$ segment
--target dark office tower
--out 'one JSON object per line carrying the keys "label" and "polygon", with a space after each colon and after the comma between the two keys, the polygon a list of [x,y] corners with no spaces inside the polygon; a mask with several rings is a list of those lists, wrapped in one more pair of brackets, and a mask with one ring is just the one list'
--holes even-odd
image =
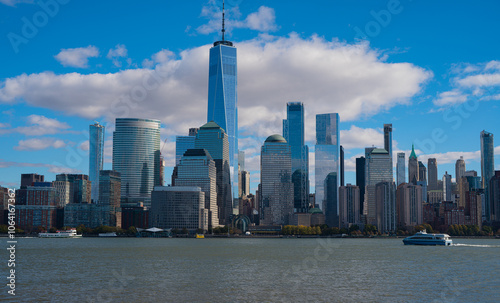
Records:
{"label": "dark office tower", "polygon": [[25,188],[28,186],[33,186],[33,183],[38,182],[44,182],[44,175],[32,174],[21,174],[21,189]]}
{"label": "dark office tower", "polygon": [[[287,119],[283,120],[283,136],[290,146],[292,157],[292,172],[296,177],[300,176],[300,178],[293,179],[294,185],[294,204],[295,212],[307,212],[309,189],[309,165],[308,158],[309,152],[308,147],[305,143],[305,119],[303,102],[289,102],[287,105]],[[294,173],[300,169],[300,173]]]}
{"label": "dark office tower", "polygon": [[89,126],[89,179],[92,183],[91,198],[95,204],[99,196],[99,173],[103,168],[104,144],[105,131],[105,127],[97,122],[94,124]]}
{"label": "dark office tower", "polygon": [[238,193],[238,122],[237,99],[237,50],[230,41],[225,40],[224,15],[224,8],[223,6],[222,23],[222,40],[214,42],[213,46],[210,50],[209,61],[208,102],[207,122],[213,121],[219,125],[227,134],[229,145],[229,160],[232,188],[231,190],[234,200],[233,208],[239,209],[237,197]]}
{"label": "dark office tower", "polygon": [[495,172],[494,176],[490,179],[489,190],[490,207],[491,221],[496,222],[500,222],[500,171],[495,171]]}
{"label": "dark office tower", "polygon": [[487,203],[485,203],[485,208],[484,213],[487,221],[491,220],[490,219],[489,190],[488,189],[490,179],[494,176],[494,138],[493,134],[484,130],[480,133],[481,149],[481,168],[482,186],[485,191],[485,196]]}
{"label": "dark office tower", "polygon": [[434,158],[429,158],[428,161],[428,167],[427,165],[428,171],[428,190],[440,190],[440,188],[438,188],[438,175],[437,160]]}
{"label": "dark office tower", "polygon": [[110,170],[101,170],[99,176],[99,192],[98,199],[100,208],[102,215],[102,224],[106,226],[117,226],[121,227],[121,214],[120,210],[121,192],[121,176],[118,172]]}
{"label": "dark office tower", "polygon": [[455,170],[455,178],[457,185],[459,182],[460,179],[465,176],[466,167],[465,162],[463,158],[463,156],[462,156],[456,161]]}
{"label": "dark office tower", "polygon": [[261,209],[260,214],[261,224],[266,225],[285,225],[289,223],[290,217],[293,213],[293,186],[291,178],[291,151],[290,147],[286,141],[282,136],[276,134],[268,137],[261,148],[261,199],[260,203]]}
{"label": "dark office tower", "polygon": [[356,186],[358,186],[360,191],[360,204],[359,208],[360,212],[360,215],[364,214],[364,207],[365,185],[365,157],[358,157],[360,158],[356,158]]}
{"label": "dark office tower", "polygon": [[340,186],[344,186],[344,153],[344,149],[342,145],[340,145]]}
{"label": "dark office tower", "polygon": [[409,183],[416,185],[419,180],[419,171],[418,160],[414,150],[414,146],[412,144],[412,150],[409,159],[408,169],[409,173]]}
{"label": "dark office tower", "polygon": [[384,148],[389,154],[392,160],[392,124],[384,124]]}
{"label": "dark office tower", "polygon": [[403,152],[399,153],[397,153],[396,175],[396,185],[398,186],[401,184],[406,182],[406,172],[405,153]]}
{"label": "dark office tower", "polygon": [[452,192],[451,185],[451,175],[448,174],[446,170],[444,177],[443,175],[443,177],[442,182],[443,180],[443,201],[449,202],[450,200],[451,202],[451,196]]}
{"label": "dark office tower", "polygon": [[420,161],[418,161],[419,171],[419,181],[427,181],[427,170],[424,164]]}
{"label": "dark office tower", "polygon": [[380,149],[374,148],[367,154],[365,171],[366,179],[365,206],[367,207],[365,212],[367,215],[367,223],[372,224],[376,224],[376,185],[381,182],[393,182],[393,175],[392,162],[389,153],[384,149]]}
{"label": "dark office tower", "polygon": [[[212,121],[200,127],[196,137],[195,144],[195,149],[206,149],[215,162],[217,181],[216,179],[217,195],[217,202],[219,221],[219,225],[227,225],[231,223],[231,217],[233,213],[233,206],[232,201],[230,171],[229,160],[229,148],[228,137],[224,130],[216,123]],[[179,171],[176,172],[179,176]]]}
{"label": "dark office tower", "polygon": [[145,206],[149,207],[151,200],[151,192],[154,186],[160,184],[160,120],[129,118],[117,118],[115,130],[113,134],[113,170],[121,173],[121,204],[129,203],[135,205],[139,202],[143,202]]}
{"label": "dark office tower", "polygon": [[323,207],[325,215],[325,223],[330,227],[339,227],[339,220],[338,211],[339,207],[338,202],[338,177],[336,172],[331,172],[325,179],[324,186],[325,190],[325,194],[324,203]]}

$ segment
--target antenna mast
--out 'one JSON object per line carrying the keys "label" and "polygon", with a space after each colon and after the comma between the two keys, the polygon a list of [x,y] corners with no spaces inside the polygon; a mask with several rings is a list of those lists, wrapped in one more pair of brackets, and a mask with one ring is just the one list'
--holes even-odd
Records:
{"label": "antenna mast", "polygon": [[225,39],[224,37],[225,31],[225,19],[224,4],[224,0],[223,0],[223,4],[222,17],[222,31],[221,29],[222,35],[222,41],[226,40]]}

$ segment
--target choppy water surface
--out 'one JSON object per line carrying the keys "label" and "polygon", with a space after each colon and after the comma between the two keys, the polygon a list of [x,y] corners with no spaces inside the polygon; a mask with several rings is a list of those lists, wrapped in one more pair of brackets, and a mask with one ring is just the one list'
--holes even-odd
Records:
{"label": "choppy water surface", "polygon": [[[318,301],[329,302],[500,302],[500,239],[454,239],[455,245],[448,247],[403,246],[402,239],[167,239],[119,238],[43,239],[19,239],[17,253],[17,290],[16,302],[239,302],[244,301],[277,302]],[[7,274],[7,253],[2,253],[3,257],[2,273]],[[5,286],[1,298],[7,298]],[[1,247],[7,247],[4,237]]]}

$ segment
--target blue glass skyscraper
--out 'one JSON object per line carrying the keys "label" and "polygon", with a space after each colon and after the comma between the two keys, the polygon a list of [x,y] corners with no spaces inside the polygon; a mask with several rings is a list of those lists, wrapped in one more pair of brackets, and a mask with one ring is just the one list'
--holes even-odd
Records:
{"label": "blue glass skyscraper", "polygon": [[490,221],[490,214],[489,191],[489,187],[490,179],[495,175],[494,166],[494,148],[493,141],[494,137],[493,134],[484,130],[480,133],[481,153],[481,168],[482,186],[485,190],[485,209],[484,213],[486,220]]}
{"label": "blue glass skyscraper", "polygon": [[294,185],[294,207],[296,212],[307,212],[309,189],[309,153],[308,146],[304,144],[305,138],[305,128],[304,107],[302,102],[289,102],[287,105],[287,119],[283,119],[283,136],[288,143],[291,149],[292,161],[292,178]]}
{"label": "blue glass skyscraper", "polygon": [[[228,136],[229,146],[229,159],[231,178],[233,198],[237,198],[238,192],[238,124],[237,101],[237,50],[233,45],[233,43],[224,39],[224,12],[223,10],[222,40],[214,42],[213,46],[210,50],[209,61],[208,105],[207,122],[213,121],[219,125],[225,132]],[[234,208],[238,208],[238,200],[234,199]]]}
{"label": "blue glass skyscraper", "polygon": [[103,168],[104,141],[105,131],[105,127],[97,122],[94,124],[89,126],[89,178],[91,182],[91,198],[95,204],[98,200],[99,194],[99,173]]}
{"label": "blue glass skyscraper", "polygon": [[[316,201],[325,212],[325,219],[327,223],[329,222],[333,223],[339,221],[334,217],[338,212],[338,196],[328,201],[330,205],[326,205],[325,192],[325,183],[329,186],[336,186],[329,191],[338,193],[338,177],[334,181],[330,180],[326,181],[328,175],[332,176],[338,176],[339,172],[339,115],[336,113],[329,114],[320,114],[316,115],[316,135],[315,158],[315,179]],[[336,210],[331,213],[327,210]],[[330,175],[330,173],[335,173],[334,175]]]}

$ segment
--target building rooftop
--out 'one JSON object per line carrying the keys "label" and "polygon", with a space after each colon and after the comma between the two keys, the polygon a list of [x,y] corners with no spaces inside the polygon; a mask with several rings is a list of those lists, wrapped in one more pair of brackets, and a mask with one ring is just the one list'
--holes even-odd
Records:
{"label": "building rooftop", "polygon": [[387,152],[385,149],[375,148],[377,149],[373,149],[371,152],[371,154],[388,154],[388,150]]}
{"label": "building rooftop", "polygon": [[278,134],[275,134],[270,136],[264,141],[271,143],[271,142],[278,143],[287,143],[287,140],[286,142],[285,138]]}
{"label": "building rooftop", "polygon": [[183,156],[190,157],[201,157],[205,156],[209,159],[213,159],[212,158],[209,152],[205,149],[188,149],[184,154]]}
{"label": "building rooftop", "polygon": [[200,129],[219,129],[221,128],[218,124],[213,121],[211,121],[207,123],[200,127]]}

